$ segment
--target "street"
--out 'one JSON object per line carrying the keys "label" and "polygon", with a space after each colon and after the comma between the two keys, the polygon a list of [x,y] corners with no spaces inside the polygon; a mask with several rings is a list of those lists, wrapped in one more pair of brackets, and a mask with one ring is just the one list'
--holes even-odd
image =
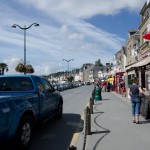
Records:
{"label": "street", "polygon": [[[131,108],[130,101],[120,95],[113,92],[102,92],[102,101],[95,101],[93,108],[93,113],[91,116],[91,135],[86,136],[86,145],[85,150],[141,150],[141,149],[145,150],[149,150],[150,128],[150,120],[146,120],[140,116],[141,124],[136,124],[132,123]],[[61,92],[64,99],[64,106],[63,117],[59,120],[52,119],[41,125],[37,127],[34,134],[32,143],[29,149],[30,150],[68,150],[68,146],[69,147],[75,133],[79,133],[75,141],[74,142],[74,146],[77,147],[77,150],[82,150],[83,146],[84,138],[84,132],[83,128],[84,126],[84,122],[82,119],[83,114],[91,96],[91,93],[93,89],[93,85],[86,85],[80,87],[68,90]]]}
{"label": "street", "polygon": [[62,95],[64,99],[64,106],[63,115],[62,119],[58,120],[51,120],[46,123],[35,131],[35,135],[34,135],[32,143],[30,148],[28,149],[31,150],[50,150],[48,149],[55,150],[67,150],[69,146],[72,139],[74,133],[79,132],[81,132],[83,129],[83,121],[81,121],[81,115],[82,115],[87,104],[91,95],[92,89],[93,89],[93,85],[86,85],[77,88],[68,90],[61,92]]}

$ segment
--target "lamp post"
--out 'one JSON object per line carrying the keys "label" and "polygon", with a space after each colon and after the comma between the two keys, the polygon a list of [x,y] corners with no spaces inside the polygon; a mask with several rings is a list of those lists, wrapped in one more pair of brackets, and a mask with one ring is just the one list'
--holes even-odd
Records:
{"label": "lamp post", "polygon": [[65,60],[68,64],[68,76],[69,74],[69,63],[70,61],[74,61],[74,59],[70,59],[66,60],[68,59],[63,59],[64,62]]}
{"label": "lamp post", "polygon": [[[37,23],[33,23],[29,26],[27,28],[25,24],[24,27],[22,27],[16,24],[14,24],[10,27],[14,28],[18,27],[23,30],[24,30],[24,68],[26,65],[26,30],[30,28],[34,25],[36,27],[40,25]],[[26,71],[23,73],[26,74]]]}

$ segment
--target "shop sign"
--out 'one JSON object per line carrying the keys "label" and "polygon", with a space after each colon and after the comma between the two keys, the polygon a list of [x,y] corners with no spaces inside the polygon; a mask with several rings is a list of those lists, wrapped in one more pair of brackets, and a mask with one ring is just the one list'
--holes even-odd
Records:
{"label": "shop sign", "polygon": [[141,54],[142,58],[146,58],[146,57],[150,56],[150,52],[148,51],[146,52]]}

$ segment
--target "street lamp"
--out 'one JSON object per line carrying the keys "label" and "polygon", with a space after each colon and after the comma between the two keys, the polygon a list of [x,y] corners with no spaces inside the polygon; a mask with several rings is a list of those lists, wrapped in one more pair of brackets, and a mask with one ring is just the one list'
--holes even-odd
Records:
{"label": "street lamp", "polygon": [[[14,24],[10,27],[14,28],[18,27],[23,30],[24,30],[24,68],[26,65],[26,30],[30,28],[34,25],[36,27],[40,25],[37,23],[33,23],[29,26],[27,28],[25,24],[24,27],[22,27],[16,24]],[[26,74],[26,71],[23,73]]]}
{"label": "street lamp", "polygon": [[68,62],[68,76],[69,74],[69,63],[70,61],[74,61],[74,59],[68,59],[70,60],[64,59],[62,60]]}

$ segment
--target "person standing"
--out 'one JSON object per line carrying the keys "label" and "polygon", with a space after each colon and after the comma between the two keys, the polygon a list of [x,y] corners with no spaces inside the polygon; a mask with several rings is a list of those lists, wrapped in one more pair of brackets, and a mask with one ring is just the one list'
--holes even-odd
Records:
{"label": "person standing", "polygon": [[125,96],[125,82],[123,80],[120,84],[120,89],[122,97],[123,96]]}
{"label": "person standing", "polygon": [[139,124],[140,107],[141,105],[141,98],[139,96],[140,91],[142,94],[143,92],[139,86],[138,85],[138,80],[139,79],[135,78],[133,79],[133,83],[130,85],[129,92],[131,99],[132,113],[132,118],[133,116],[132,120],[134,124],[135,123]]}
{"label": "person standing", "polygon": [[106,88],[107,84],[106,80],[104,80],[103,83],[102,87],[103,85],[103,91],[106,92]]}
{"label": "person standing", "polygon": [[110,88],[111,88],[110,82],[108,82],[107,85],[107,92],[110,92]]}

